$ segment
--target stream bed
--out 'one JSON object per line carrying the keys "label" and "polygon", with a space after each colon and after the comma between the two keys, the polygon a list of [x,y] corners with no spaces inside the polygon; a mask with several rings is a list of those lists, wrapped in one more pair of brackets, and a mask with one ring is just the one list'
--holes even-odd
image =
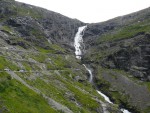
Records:
{"label": "stream bed", "polygon": [[[84,34],[84,32],[87,27],[88,26],[81,26],[83,27],[79,27],[78,30],[78,31],[75,36],[74,40],[75,54],[77,59],[81,59],[83,54],[84,48],[83,38],[82,38]],[[93,81],[93,77],[92,70],[89,68],[84,64],[83,65],[88,72],[90,76],[89,79],[89,81],[92,85]],[[98,94],[102,96],[105,100],[106,101],[111,104],[115,104],[112,102],[111,101],[108,96],[107,96],[101,92],[102,91],[97,90]],[[119,109],[124,113],[132,113],[127,110],[123,108]]]}

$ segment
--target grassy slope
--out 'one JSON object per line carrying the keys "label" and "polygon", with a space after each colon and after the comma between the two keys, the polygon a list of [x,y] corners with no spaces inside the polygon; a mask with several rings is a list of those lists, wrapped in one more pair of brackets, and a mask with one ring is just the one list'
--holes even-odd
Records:
{"label": "grassy slope", "polygon": [[145,33],[150,32],[150,28],[149,24],[150,20],[148,19],[146,20],[145,20],[142,22],[135,23],[130,25],[119,28],[118,27],[115,31],[111,32],[108,33],[103,35],[100,37],[99,36],[98,43],[109,42],[123,39],[130,38],[131,38],[140,33]]}
{"label": "grassy slope", "polygon": [[[3,49],[3,53],[0,58],[1,63],[0,68],[1,71],[4,71],[4,69],[8,68],[13,71],[17,71],[23,69],[28,72],[22,73],[20,72],[16,72],[16,74],[26,81],[28,84],[40,90],[46,95],[58,102],[66,106],[74,112],[92,113],[90,112],[96,113],[96,110],[99,109],[100,105],[94,98],[96,97],[104,101],[97,93],[89,83],[85,81],[82,83],[75,81],[74,78],[79,75],[80,75],[80,77],[84,79],[85,77],[85,72],[86,72],[83,66],[79,64],[79,63],[75,58],[75,57],[71,55],[53,54],[50,52],[46,50],[33,53],[34,52],[26,52],[29,50],[25,50],[18,54],[19,55],[13,56],[13,55],[17,53],[17,50],[12,52],[12,50],[7,50]],[[24,112],[37,112],[41,113],[43,111],[41,110],[45,110],[45,112],[51,112],[48,110],[55,112],[47,103],[42,97],[42,96],[37,94],[10,77],[9,75],[4,72],[0,72],[2,76],[0,77],[2,90],[4,86],[4,89],[0,94],[3,99],[5,107],[11,112],[19,112],[17,113]],[[80,68],[82,70],[77,71],[74,69],[78,69]],[[21,50],[20,47],[15,46],[17,47],[16,48]],[[29,58],[33,60],[31,62]],[[18,59],[23,59],[21,60],[16,60]],[[34,61],[36,63],[31,63]],[[42,107],[43,109],[39,109]],[[22,66],[19,65],[21,64]],[[14,97],[16,98],[11,98]],[[61,111],[56,111],[59,112]]]}
{"label": "grassy slope", "polygon": [[39,95],[34,92],[23,85],[19,82],[14,79],[11,79],[10,75],[9,75],[5,72],[1,73],[0,74],[0,96],[3,102],[3,103],[7,109],[6,111],[8,112],[15,113],[28,113],[26,112],[35,113],[42,113],[40,112],[49,113],[56,113],[56,111],[48,105],[47,101]]}

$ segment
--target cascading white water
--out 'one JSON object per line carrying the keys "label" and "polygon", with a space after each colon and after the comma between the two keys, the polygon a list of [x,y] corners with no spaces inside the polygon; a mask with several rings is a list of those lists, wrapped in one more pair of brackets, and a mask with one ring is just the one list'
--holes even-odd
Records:
{"label": "cascading white water", "polygon": [[[110,101],[109,97],[102,93],[101,91],[97,90],[98,94],[100,94],[105,100],[106,101],[111,104],[115,104],[114,103]],[[89,73],[90,75],[89,82],[92,82],[93,80],[93,76],[92,71],[88,68],[87,68],[85,64],[83,64],[86,69]],[[121,108],[120,110],[124,113],[132,113],[128,111],[128,110]]]}
{"label": "cascading white water", "polygon": [[92,71],[88,68],[87,67],[84,63],[83,65],[87,71],[88,71],[90,75],[89,80],[89,82],[92,82],[93,80],[93,76]]}
{"label": "cascading white water", "polygon": [[119,109],[124,113],[132,113],[128,111],[128,110],[121,108],[123,109]]}
{"label": "cascading white water", "polygon": [[108,97],[101,92],[97,90],[98,93],[103,97],[104,97],[104,98],[108,103],[113,104],[110,100],[109,97]]}
{"label": "cascading white water", "polygon": [[[84,30],[88,27],[86,26],[81,26],[83,27],[79,27],[78,30],[78,31],[75,36],[74,40],[75,54],[77,59],[81,59],[82,57],[83,52],[84,48],[83,38],[82,38],[84,34]],[[98,94],[100,94],[105,100],[106,101],[111,104],[115,104],[114,103],[110,101],[109,97],[108,97],[100,91],[97,90]],[[83,65],[85,68],[89,73],[90,74],[89,81],[90,82],[92,83],[93,79],[93,75],[91,69],[87,68],[87,67],[84,63]],[[120,110],[124,113],[132,113],[128,111],[128,110],[121,108]]]}
{"label": "cascading white water", "polygon": [[79,27],[78,30],[78,31],[75,36],[74,40],[75,54],[77,59],[81,59],[82,51],[84,50],[83,37],[82,39],[84,32],[84,31],[87,26],[81,26],[83,27]]}

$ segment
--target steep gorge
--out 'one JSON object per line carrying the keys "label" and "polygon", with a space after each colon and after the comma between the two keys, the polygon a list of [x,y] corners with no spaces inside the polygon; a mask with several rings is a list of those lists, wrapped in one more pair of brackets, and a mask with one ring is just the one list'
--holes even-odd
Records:
{"label": "steep gorge", "polygon": [[[149,41],[150,36],[149,34],[150,30],[149,26],[150,12],[149,8],[132,14],[110,20],[102,23],[88,24],[86,29],[83,36],[84,44],[84,51],[80,51],[79,47],[76,51],[80,52],[77,57],[79,60],[75,58],[74,50],[74,37],[78,30],[78,27],[86,25],[86,24],[75,19],[71,19],[60,14],[37,7],[17,2],[13,0],[0,0],[0,112],[23,113],[21,112],[42,113],[40,112],[49,113],[60,113],[64,112],[71,113],[103,113],[104,111],[110,113],[121,113],[120,108],[127,108],[134,113],[150,113],[150,104],[149,65]],[[95,88],[98,88],[108,96],[114,103],[120,106],[113,105],[104,100],[103,96],[99,95]],[[89,81],[89,74],[86,68],[81,64],[85,64],[92,69],[94,86]],[[83,43],[81,37],[81,43]]]}
{"label": "steep gorge", "polygon": [[101,103],[102,102],[106,103],[105,109],[108,109],[109,112],[119,112],[117,106],[113,106],[108,104],[95,90],[92,86],[87,80],[86,71],[85,69],[75,57],[73,44],[74,42],[74,37],[78,27],[84,25],[84,23],[77,20],[71,19],[60,14],[53,12],[37,7],[13,1],[14,0],[1,0],[0,3],[0,70],[0,112],[23,113],[21,112],[40,113],[42,112],[47,113],[60,113],[64,112],[69,113],[75,113],[82,112],[86,113],[97,112],[102,113],[103,111]]}

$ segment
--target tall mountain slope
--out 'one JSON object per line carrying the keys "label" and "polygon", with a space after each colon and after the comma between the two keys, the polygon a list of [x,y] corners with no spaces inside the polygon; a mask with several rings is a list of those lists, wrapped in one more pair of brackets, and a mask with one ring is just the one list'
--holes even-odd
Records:
{"label": "tall mountain slope", "polygon": [[[25,48],[27,48],[33,45],[38,46],[45,48],[51,48],[48,46],[50,42],[51,43],[55,43],[59,42],[59,44],[61,43],[65,45],[71,45],[70,41],[71,42],[73,42],[74,35],[76,32],[78,27],[82,25],[83,25],[83,23],[77,20],[73,19],[71,19],[60,14],[50,11],[40,8],[31,6],[31,5],[22,4],[22,3],[15,2],[12,0],[1,0],[0,5],[0,11],[1,25],[4,26],[0,29],[11,34],[13,38],[9,39],[4,39],[9,43],[13,45],[20,45],[24,47]],[[24,38],[26,42],[20,41]],[[18,42],[13,42],[13,40],[18,40]],[[13,35],[19,34],[19,37]],[[49,40],[49,43],[46,41]]]}
{"label": "tall mountain slope", "polygon": [[116,103],[120,103],[131,109],[136,112],[142,112],[146,113],[150,112],[150,88],[149,83],[150,85],[150,8],[148,8],[138,12],[120,17],[115,18],[101,23],[90,24],[85,32],[84,39],[86,47],[86,51],[84,55],[83,62],[92,65],[95,71],[95,82],[97,82],[97,86],[105,92],[105,94],[109,95]]}
{"label": "tall mountain slope", "polygon": [[12,0],[0,0],[0,112],[7,113],[50,113],[80,113],[78,112],[87,113],[101,113],[105,111],[110,112],[120,113],[120,111],[116,105],[111,105],[104,100],[96,91],[93,87],[88,81],[87,71],[75,57],[74,53],[74,49],[73,45],[74,37],[78,27],[84,25],[84,23],[47,10],[29,5],[16,2]]}
{"label": "tall mountain slope", "polygon": [[[119,107],[127,108],[134,113],[150,113],[150,63],[150,29],[149,25],[150,19],[150,8],[131,14],[115,18],[102,23],[88,24],[84,34],[85,52],[81,60],[82,61],[76,59],[74,53],[74,37],[79,26],[85,25],[86,24],[75,19],[71,19],[60,14],[37,7],[17,2],[13,0],[0,0],[0,112],[17,113],[27,112],[34,113],[63,113],[61,112],[70,113],[101,113],[105,112],[114,113],[121,113]],[[108,104],[95,90],[99,89],[109,96],[112,101],[117,104]],[[83,63],[89,66],[92,70],[94,77],[93,85],[88,82],[89,74],[83,65]]]}

